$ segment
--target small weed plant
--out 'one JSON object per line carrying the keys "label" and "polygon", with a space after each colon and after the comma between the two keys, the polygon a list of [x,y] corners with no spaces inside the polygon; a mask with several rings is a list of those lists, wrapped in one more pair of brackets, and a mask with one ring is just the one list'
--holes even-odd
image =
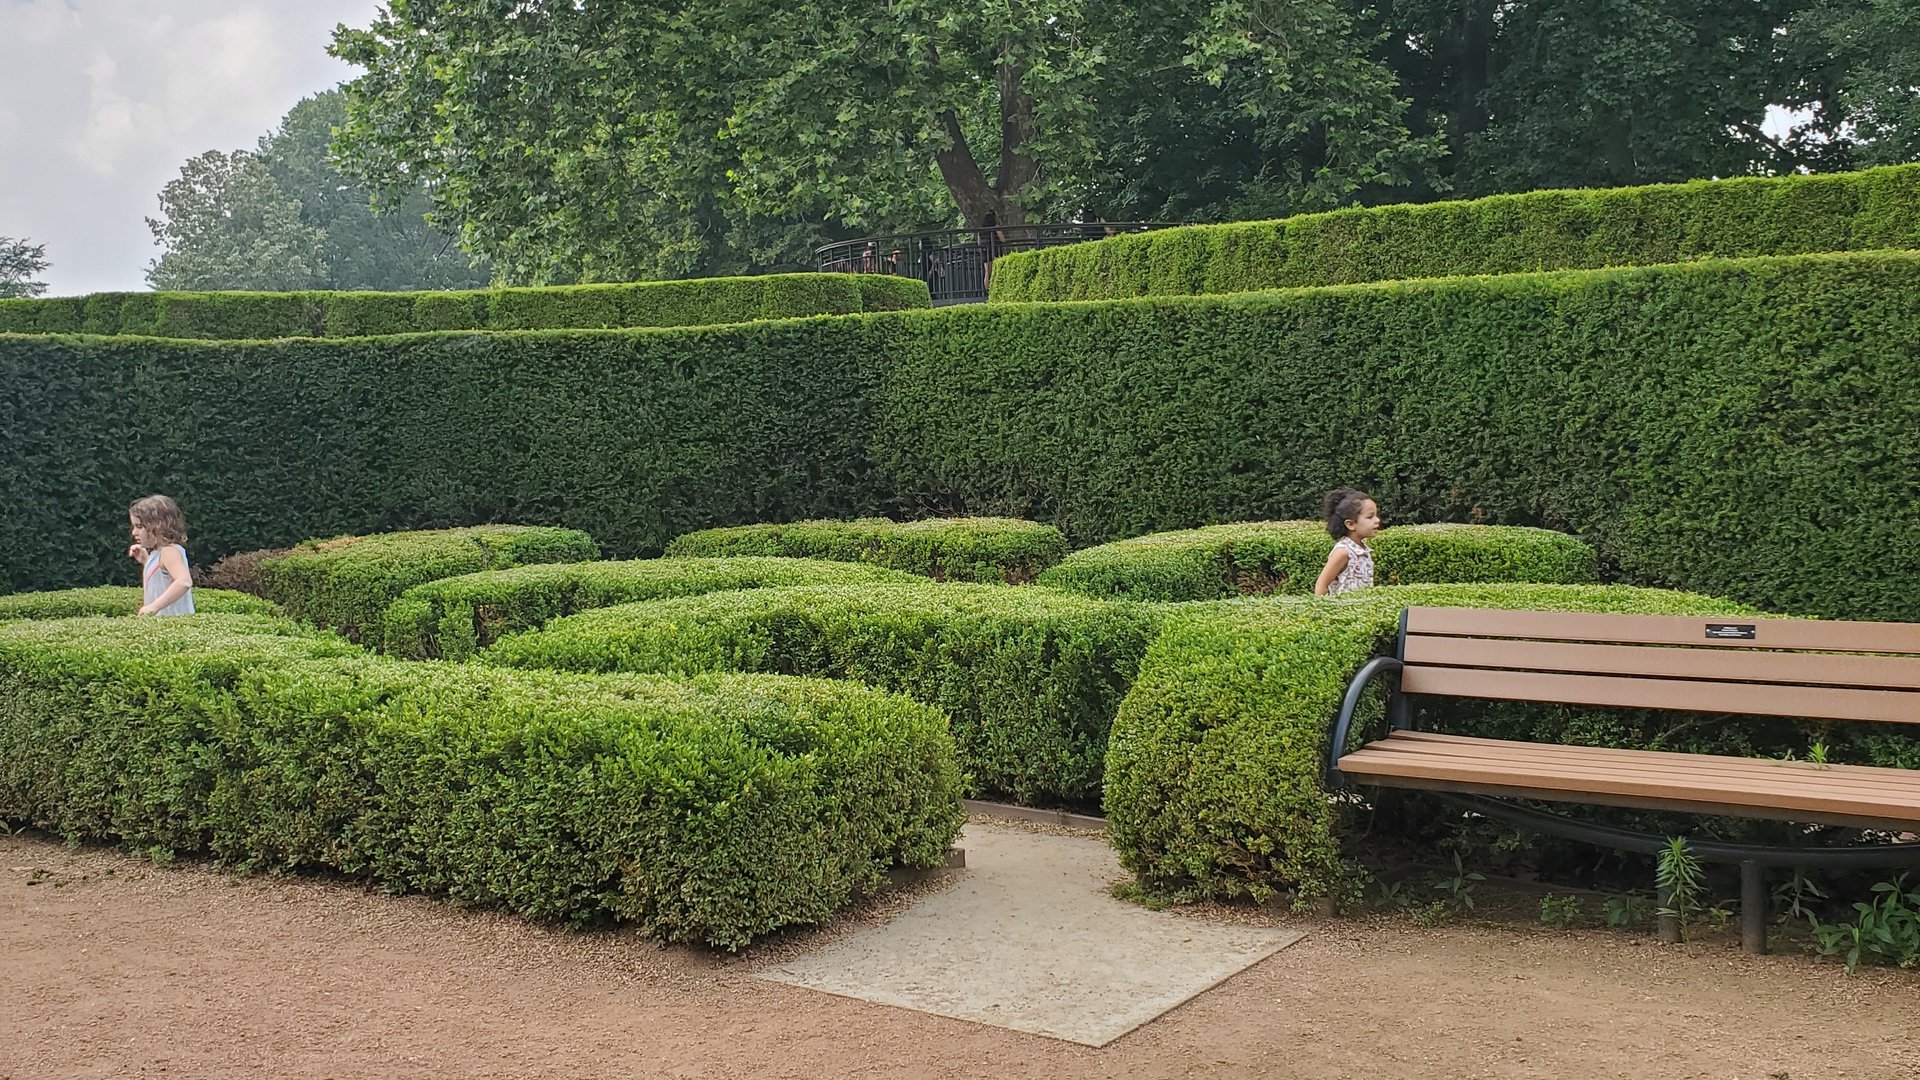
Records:
{"label": "small weed plant", "polygon": [[1681,940],[1686,941],[1690,922],[1702,913],[1701,903],[1705,886],[1704,868],[1689,847],[1684,837],[1672,837],[1659,853],[1656,870],[1656,883],[1666,895],[1666,903],[1658,911],[1659,916],[1677,919]]}
{"label": "small weed plant", "polygon": [[1822,923],[1812,915],[1808,916],[1814,938],[1814,949],[1820,957],[1841,957],[1851,974],[1863,963],[1885,963],[1910,968],[1920,965],[1920,887],[1909,887],[1904,874],[1872,886],[1873,900],[1854,903],[1855,916],[1852,920],[1836,923]]}
{"label": "small weed plant", "polygon": [[1540,919],[1543,924],[1561,929],[1569,929],[1577,925],[1581,917],[1581,899],[1576,896],[1558,896],[1550,893],[1540,898]]}

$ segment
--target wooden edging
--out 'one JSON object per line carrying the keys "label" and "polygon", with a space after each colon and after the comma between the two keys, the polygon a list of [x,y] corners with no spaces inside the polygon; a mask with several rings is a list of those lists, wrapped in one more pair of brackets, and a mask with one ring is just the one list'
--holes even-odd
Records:
{"label": "wooden edging", "polygon": [[969,799],[962,802],[967,814],[1004,820],[1038,823],[1089,831],[1104,831],[1108,826],[1105,818],[1067,812],[1060,810],[1043,809]]}

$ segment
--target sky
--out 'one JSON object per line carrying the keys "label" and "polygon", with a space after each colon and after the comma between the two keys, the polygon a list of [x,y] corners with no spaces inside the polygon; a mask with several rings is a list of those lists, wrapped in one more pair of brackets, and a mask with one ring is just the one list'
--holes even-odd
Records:
{"label": "sky", "polygon": [[0,235],[46,244],[48,296],[146,289],[145,270],[159,254],[144,218],[158,215],[158,193],[188,159],[208,150],[251,149],[295,103],[358,73],[325,53],[335,25],[368,26],[381,6],[379,0],[0,0]]}

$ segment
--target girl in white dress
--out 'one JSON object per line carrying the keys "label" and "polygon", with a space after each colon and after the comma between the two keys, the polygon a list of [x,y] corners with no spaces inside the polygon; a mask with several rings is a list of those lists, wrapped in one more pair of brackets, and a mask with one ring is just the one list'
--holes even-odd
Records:
{"label": "girl in white dress", "polygon": [[1335,544],[1314,587],[1315,595],[1333,597],[1374,584],[1374,564],[1369,542],[1383,527],[1376,502],[1364,492],[1342,488],[1329,492],[1323,503],[1323,517]]}
{"label": "girl in white dress", "polygon": [[194,613],[192,579],[184,543],[187,537],[183,516],[176,502],[165,495],[154,495],[135,501],[129,511],[132,540],[128,555],[143,566],[143,604],[137,613],[142,616],[168,616]]}

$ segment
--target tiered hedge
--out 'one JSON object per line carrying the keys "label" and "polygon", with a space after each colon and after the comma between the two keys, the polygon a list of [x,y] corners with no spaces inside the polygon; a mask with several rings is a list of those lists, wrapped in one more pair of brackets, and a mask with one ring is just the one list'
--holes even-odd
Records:
{"label": "tiered hedge", "polygon": [[383,648],[393,655],[413,659],[463,659],[508,633],[539,628],[551,620],[582,611],[650,600],[730,590],[809,584],[864,584],[914,581],[912,575],[870,566],[808,559],[743,557],[737,558],[670,558],[613,562],[585,562],[535,565],[452,577],[408,589],[384,614]]}
{"label": "tiered hedge", "polygon": [[[0,595],[0,621],[23,619],[41,620],[93,616],[133,616],[143,604],[144,598],[141,588],[120,586],[97,586],[75,589]],[[196,612],[212,613],[271,615],[277,613],[274,605],[260,598],[237,592],[196,587],[193,591]]]}
{"label": "tiered hedge", "polygon": [[940,580],[1027,583],[1068,554],[1068,539],[1054,526],[1007,518],[975,517],[899,522],[878,518],[843,521],[823,520],[717,528],[694,532],[675,539],[666,549],[669,556],[739,557],[744,556],[797,557],[874,564]]}
{"label": "tiered hedge", "polygon": [[888,865],[936,866],[963,823],[951,742],[939,713],[896,696],[844,683],[748,676],[593,678],[364,657],[336,638],[253,617],[198,616],[168,620],[82,619],[0,624],[0,819],[39,824],[74,840],[108,840],[157,851],[205,853],[249,867],[330,867],[396,890],[418,890],[570,924],[627,921],[660,938],[735,947],[785,925],[819,922],[879,882]]}
{"label": "tiered hedge", "polygon": [[[1465,585],[1384,587],[1333,600],[1280,598],[1198,606],[1191,614],[1169,616],[1115,720],[1108,754],[1105,802],[1112,840],[1127,868],[1169,890],[1218,897],[1291,891],[1299,899],[1348,894],[1355,877],[1343,847],[1342,806],[1323,786],[1329,730],[1351,677],[1370,657],[1390,651],[1399,613],[1407,605],[1433,605],[1680,615],[1751,614],[1745,606],[1691,594],[1621,587],[1575,586]],[[1696,716],[1533,707],[1520,710],[1456,709],[1444,730],[1542,741],[1775,756],[1808,745],[1790,722],[1700,725]],[[1891,743],[1874,750],[1861,743],[1861,758],[1886,762]],[[1907,737],[1907,753],[1920,743]]]}
{"label": "tiered hedge", "polygon": [[380,632],[382,615],[392,602],[411,587],[443,578],[527,564],[588,561],[598,557],[598,547],[589,535],[575,530],[528,526],[492,525],[453,530],[391,533],[305,542],[282,555],[261,560],[259,575],[265,594],[294,618],[338,630],[357,641]]}
{"label": "tiered hedge", "polygon": [[339,338],[459,330],[565,329],[692,326],[930,307],[931,301],[924,282],[886,275],[786,274],[679,281],[431,292],[207,292],[108,293],[49,299],[0,299],[0,333],[132,335],[192,339],[252,340],[297,337]]}
{"label": "tiered hedge", "polygon": [[1188,295],[1389,280],[1674,263],[1708,257],[1739,257],[1920,247],[1920,166],[1897,166],[1854,173],[1723,180],[1603,190],[1554,190],[1473,200],[1334,211],[1279,220],[1181,227],[1002,257],[994,263],[990,295],[995,302],[1104,299],[1152,295]]}
{"label": "tiered hedge", "polygon": [[975,508],[1053,523],[1082,544],[1217,521],[1303,518],[1338,483],[1371,490],[1391,521],[1475,521],[1560,528],[1593,545],[1607,574],[1736,597],[1775,610],[1865,619],[1920,615],[1920,534],[1907,514],[1920,461],[1914,355],[1920,355],[1920,254],[1879,252],[1085,304],[966,305],[932,311],[698,328],[241,343],[0,336],[0,411],[9,438],[0,473],[0,589],[131,580],[123,536],[128,491],[164,489],[186,507],[198,562],[303,536],[496,520],[545,520],[587,530],[622,558],[648,554],[691,528],[930,507]]}
{"label": "tiered hedge", "polygon": [[907,585],[804,586],[721,593],[601,609],[550,622],[542,631],[507,637],[480,656],[491,664],[574,671],[762,672],[847,678],[906,694],[950,714],[961,761],[977,789],[1026,801],[1090,803],[1099,796],[1109,725],[1161,615],[1149,606],[1100,601],[1047,590],[1001,586],[920,582]]}
{"label": "tiered hedge", "polygon": [[[1279,593],[1310,594],[1333,543],[1320,521],[1242,523],[1147,535],[1078,551],[1040,575],[1038,583],[1091,595],[1165,601],[1181,601]],[[1392,526],[1373,539],[1378,584],[1505,582],[1577,584],[1598,580],[1594,550],[1571,536],[1541,529],[1464,525]]]}

